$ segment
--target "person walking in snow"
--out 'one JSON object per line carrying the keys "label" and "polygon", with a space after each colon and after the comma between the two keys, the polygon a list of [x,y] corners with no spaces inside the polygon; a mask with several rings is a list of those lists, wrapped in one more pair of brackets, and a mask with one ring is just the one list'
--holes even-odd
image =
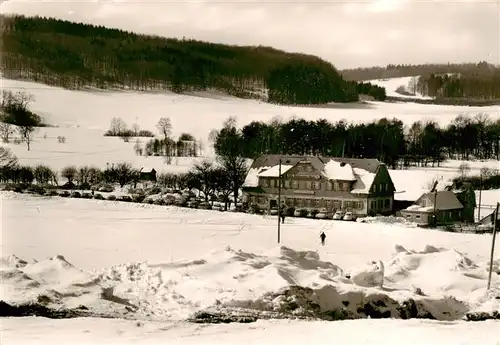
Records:
{"label": "person walking in snow", "polygon": [[326,235],[324,232],[321,232],[320,237],[322,247],[323,246],[325,245]]}
{"label": "person walking in snow", "polygon": [[283,224],[285,220],[285,214],[283,213],[281,213],[281,218]]}

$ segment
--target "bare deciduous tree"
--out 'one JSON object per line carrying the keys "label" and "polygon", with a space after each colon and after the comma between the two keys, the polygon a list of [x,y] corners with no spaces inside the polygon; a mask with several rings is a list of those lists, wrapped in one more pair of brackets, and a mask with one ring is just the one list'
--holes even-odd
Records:
{"label": "bare deciduous tree", "polygon": [[170,118],[162,117],[157,124],[156,127],[160,133],[164,137],[165,141],[171,134],[172,125],[171,124]]}
{"label": "bare deciduous tree", "polygon": [[67,179],[69,183],[73,183],[73,181],[76,177],[78,172],[76,167],[74,166],[68,166],[64,168],[63,169],[61,172],[61,176]]}
{"label": "bare deciduous tree", "polygon": [[106,134],[110,136],[119,136],[126,132],[127,130],[127,126],[123,119],[117,117],[113,117],[110,124],[110,128]]}
{"label": "bare deciduous tree", "polygon": [[1,147],[0,148],[0,167],[13,167],[17,165],[18,161],[17,157],[15,156],[9,148]]}
{"label": "bare deciduous tree", "polygon": [[8,123],[2,122],[0,122],[0,135],[4,143],[8,143],[10,139],[10,136],[14,134],[14,129],[12,125]]}

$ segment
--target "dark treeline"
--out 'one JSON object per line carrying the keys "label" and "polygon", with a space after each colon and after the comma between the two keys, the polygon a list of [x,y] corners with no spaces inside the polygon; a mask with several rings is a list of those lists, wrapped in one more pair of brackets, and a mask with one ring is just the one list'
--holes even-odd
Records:
{"label": "dark treeline", "polygon": [[398,65],[389,65],[386,67],[376,67],[352,69],[340,71],[344,78],[355,81],[381,79],[401,77],[420,76],[409,84],[410,93],[415,91],[425,95],[440,98],[462,98],[482,100],[500,99],[500,67],[484,62],[478,63],[454,64]]}
{"label": "dark treeline", "polygon": [[134,90],[158,90],[167,89],[179,92],[196,90],[217,89],[239,97],[263,98],[267,89],[270,102],[286,104],[306,104],[357,101],[359,90],[381,100],[385,99],[385,89],[368,84],[358,87],[356,82],[346,82],[332,64],[314,56],[302,54],[293,54],[267,47],[243,47],[209,43],[192,40],[169,39],[157,36],[139,35],[121,30],[42,17],[7,16],[1,15],[2,42],[1,70],[5,77],[15,79],[26,79],[72,89],[93,88],[124,88]]}
{"label": "dark treeline", "polygon": [[[447,128],[440,128],[436,122],[415,122],[408,128],[398,119],[383,119],[366,124],[352,124],[342,121],[331,123],[326,120],[308,121],[301,119],[294,119],[284,123],[277,120],[267,123],[254,121],[242,128],[239,134],[239,143],[243,157],[254,158],[264,153],[281,154],[318,155],[360,158],[377,158],[393,168],[415,165],[424,166],[452,158],[459,159],[500,159],[500,120],[492,121],[486,114],[479,114],[474,117],[459,115]],[[225,140],[220,134],[217,140]],[[215,147],[217,152],[218,143],[216,142]]]}

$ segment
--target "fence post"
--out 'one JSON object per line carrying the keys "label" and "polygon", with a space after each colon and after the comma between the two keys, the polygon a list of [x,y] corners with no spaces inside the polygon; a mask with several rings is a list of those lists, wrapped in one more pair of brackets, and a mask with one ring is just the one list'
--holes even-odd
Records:
{"label": "fence post", "polygon": [[490,258],[489,271],[487,287],[489,291],[491,284],[492,270],[494,254],[495,244],[496,235],[498,224],[498,220],[500,203],[498,201],[496,207],[494,214],[493,232],[491,250]]}

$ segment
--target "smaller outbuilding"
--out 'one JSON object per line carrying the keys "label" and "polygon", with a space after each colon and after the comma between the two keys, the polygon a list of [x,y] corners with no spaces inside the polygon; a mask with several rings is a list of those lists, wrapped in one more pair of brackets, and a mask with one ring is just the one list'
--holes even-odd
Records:
{"label": "smaller outbuilding", "polygon": [[432,191],[424,194],[412,205],[401,211],[402,216],[408,220],[423,225],[445,225],[462,222],[466,221],[464,206],[457,197],[455,193],[451,191]]}

